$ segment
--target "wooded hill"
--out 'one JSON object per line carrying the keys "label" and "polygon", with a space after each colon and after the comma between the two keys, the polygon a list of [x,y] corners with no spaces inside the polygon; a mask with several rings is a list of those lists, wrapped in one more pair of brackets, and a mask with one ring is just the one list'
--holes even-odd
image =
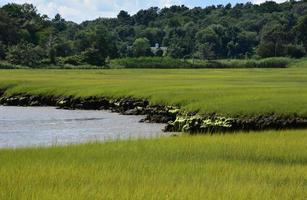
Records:
{"label": "wooded hill", "polygon": [[[285,56],[298,58],[306,56],[307,46],[307,1],[291,1],[279,4],[272,1],[257,5],[251,3],[231,5],[232,4],[212,6],[204,8],[197,7],[191,9],[183,5],[160,9],[156,7],[138,11],[134,16],[125,11],[121,11],[116,18],[101,18],[91,21],[86,21],[80,24],[67,21],[58,14],[52,18],[38,13],[35,7],[30,4],[7,4],[0,8],[0,58],[14,64],[29,66],[33,66],[41,64],[49,64],[66,63],[76,65],[87,64],[100,66],[105,64],[108,59],[129,57],[152,56],[165,56],[176,58],[218,59],[227,58],[252,58]],[[152,49],[158,44],[164,48]]]}

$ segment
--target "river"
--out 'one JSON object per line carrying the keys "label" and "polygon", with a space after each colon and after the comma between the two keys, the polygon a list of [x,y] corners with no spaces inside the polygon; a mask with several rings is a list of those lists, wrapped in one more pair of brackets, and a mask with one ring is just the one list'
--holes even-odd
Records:
{"label": "river", "polygon": [[44,146],[59,145],[81,143],[99,141],[135,138],[142,138],[155,137],[162,134],[162,130],[165,125],[163,124],[138,123],[144,116],[127,116],[105,111],[73,110],[62,110],[51,107],[14,107],[0,106],[0,148],[10,148],[27,147]]}

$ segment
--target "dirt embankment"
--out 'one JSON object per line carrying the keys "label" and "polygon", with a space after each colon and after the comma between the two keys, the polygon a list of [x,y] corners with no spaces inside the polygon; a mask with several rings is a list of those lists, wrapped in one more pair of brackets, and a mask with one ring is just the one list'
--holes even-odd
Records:
{"label": "dirt embankment", "polygon": [[68,97],[61,97],[23,94],[18,94],[10,96],[3,96],[4,91],[0,91],[0,104],[10,106],[55,106],[62,109],[74,109],[97,110],[109,110],[127,115],[143,115],[147,116],[141,122],[166,123],[165,131],[176,132],[187,132],[192,134],[201,133],[216,133],[240,131],[257,131],[261,130],[274,129],[278,130],[283,129],[290,129],[307,128],[307,117],[303,117],[295,115],[284,115],[270,114],[251,116],[224,117],[216,114],[199,115],[196,113],[182,113],[179,108],[171,106],[159,105],[150,105],[149,101],[144,99],[130,98],[126,98],[112,99],[104,97],[88,97],[84,98]]}

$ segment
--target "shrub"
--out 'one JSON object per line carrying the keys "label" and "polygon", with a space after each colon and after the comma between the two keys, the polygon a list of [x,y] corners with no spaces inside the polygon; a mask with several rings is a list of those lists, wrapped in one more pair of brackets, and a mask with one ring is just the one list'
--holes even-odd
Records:
{"label": "shrub", "polygon": [[305,56],[306,54],[305,48],[301,45],[297,45],[289,44],[291,45],[287,45],[286,48],[286,54],[293,58],[301,58]]}
{"label": "shrub", "polygon": [[60,58],[60,63],[63,64],[76,65],[74,66],[82,65],[83,63],[83,57],[80,55],[72,55],[74,56],[63,57],[65,58]]}
{"label": "shrub", "polygon": [[276,48],[274,43],[272,42],[261,42],[256,50],[257,54],[261,57],[263,58],[270,57],[274,56],[275,54],[275,48]]}
{"label": "shrub", "polygon": [[15,65],[5,61],[0,61],[0,69],[17,69],[26,68],[18,65]]}
{"label": "shrub", "polygon": [[92,48],[88,48],[90,49],[86,49],[83,53],[82,51],[82,58],[83,62],[87,63],[91,65],[100,66],[102,66],[106,64],[106,55],[98,49]]}
{"label": "shrub", "polygon": [[283,68],[288,66],[292,61],[290,58],[279,57],[262,59],[258,60],[255,59],[243,60],[234,59],[230,60],[200,60],[192,59],[188,60],[176,59],[168,57],[142,57],[138,58],[130,58],[111,60],[111,67],[136,68]]}
{"label": "shrub", "polygon": [[45,55],[45,52],[41,47],[37,46],[32,45],[34,44],[26,43],[21,43],[17,45],[10,47],[9,50],[7,57],[7,60],[13,64],[22,65],[27,66],[34,67],[40,64]]}

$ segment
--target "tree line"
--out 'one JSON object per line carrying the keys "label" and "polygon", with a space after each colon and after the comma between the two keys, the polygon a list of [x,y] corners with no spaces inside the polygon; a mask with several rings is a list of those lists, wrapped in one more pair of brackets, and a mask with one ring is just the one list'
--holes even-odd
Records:
{"label": "tree line", "polygon": [[[189,8],[183,5],[160,9],[156,7],[138,11],[135,15],[131,15],[125,11],[121,11],[116,18],[100,18],[90,21],[86,21],[79,24],[65,20],[58,14],[53,18],[40,14],[32,4],[6,4],[0,8],[0,59],[5,60],[13,64],[32,66],[43,64],[69,64],[76,65],[87,64],[100,66],[104,65],[109,59],[131,57],[151,56],[179,58],[215,59],[236,58],[259,58],[284,56],[298,58],[306,56],[307,48],[307,0],[301,1],[291,0],[280,4],[270,1],[258,5],[250,3],[231,5],[232,4],[214,6]],[[151,47],[156,46],[155,51]]]}

